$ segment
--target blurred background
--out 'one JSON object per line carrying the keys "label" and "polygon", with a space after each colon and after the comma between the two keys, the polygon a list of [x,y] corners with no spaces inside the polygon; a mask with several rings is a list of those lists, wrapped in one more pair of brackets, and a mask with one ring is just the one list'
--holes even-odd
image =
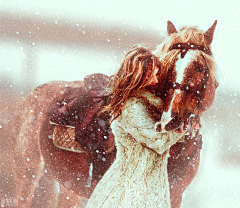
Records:
{"label": "blurred background", "polygon": [[33,1],[27,0],[0,0],[0,150],[0,200],[11,197],[14,192],[14,181],[9,160],[10,146],[10,128],[14,107],[30,92],[37,86],[49,81],[58,80],[71,81],[82,80],[86,75],[99,72],[108,75],[114,74],[123,59],[125,53],[133,44],[144,43],[154,48],[166,35],[167,20],[171,20],[178,30],[181,26],[197,26],[203,30],[207,30],[215,20],[218,20],[212,45],[213,52],[218,68],[219,86],[213,106],[204,114],[202,131],[203,139],[203,148],[201,152],[201,160],[198,172],[194,180],[184,193],[181,208],[213,208],[240,207],[240,109],[239,104],[240,96],[240,61],[239,57],[240,51],[240,2],[236,0],[192,1],[185,0],[181,1],[144,0],[118,1],[103,0],[99,1],[75,0],[37,0]]}

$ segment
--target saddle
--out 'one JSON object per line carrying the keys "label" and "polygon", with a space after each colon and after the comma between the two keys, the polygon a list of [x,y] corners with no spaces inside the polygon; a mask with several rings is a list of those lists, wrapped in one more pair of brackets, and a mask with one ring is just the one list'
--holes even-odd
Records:
{"label": "saddle", "polygon": [[110,153],[115,149],[115,145],[109,122],[110,116],[105,114],[99,114],[103,106],[104,106],[108,103],[111,93],[109,90],[108,91],[111,77],[101,74],[92,74],[84,77],[84,86],[80,87],[66,87],[63,98],[52,105],[47,111],[47,115],[50,120],[50,124],[54,126],[53,137],[53,143],[56,147],[64,150],[88,155],[87,161],[89,165],[89,186],[91,185],[91,181],[94,158],[99,157],[95,154],[103,154],[105,155]]}
{"label": "saddle", "polygon": [[[66,149],[70,151],[82,153],[80,149],[84,149],[86,151],[92,151],[96,149],[96,147],[100,141],[100,137],[108,137],[110,132],[106,131],[110,128],[108,121],[110,119],[109,115],[99,115],[100,112],[103,106],[105,106],[108,102],[111,92],[107,91],[109,88],[109,77],[105,75],[101,74],[92,74],[84,78],[84,86],[80,87],[66,87],[64,94],[62,99],[53,104],[47,111],[47,115],[49,118],[51,124],[55,125],[55,129],[54,138],[54,143],[60,148]],[[82,148],[79,147],[79,143],[81,144]],[[98,134],[100,130],[101,134]]]}

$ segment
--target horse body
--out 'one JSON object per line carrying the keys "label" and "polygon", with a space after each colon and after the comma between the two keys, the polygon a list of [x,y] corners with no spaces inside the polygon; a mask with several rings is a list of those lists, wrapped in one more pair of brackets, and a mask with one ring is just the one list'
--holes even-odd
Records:
{"label": "horse body", "polygon": [[[30,207],[34,202],[34,196],[39,190],[38,185],[44,178],[48,183],[46,191],[48,195],[45,206],[54,207],[60,207],[73,206],[83,207],[99,180],[114,160],[116,151],[106,155],[105,159],[102,163],[100,158],[96,158],[96,163],[94,164],[92,186],[86,187],[89,170],[89,166],[86,154],[80,154],[59,149],[54,145],[51,139],[53,132],[53,126],[49,124],[49,119],[46,114],[50,106],[62,99],[66,86],[78,87],[83,86],[83,82],[54,82],[42,85],[37,88],[31,93],[27,97],[17,108],[13,126],[12,143],[12,166],[15,174],[16,186],[20,207]],[[180,43],[192,43],[205,47],[209,51],[214,29],[211,27],[207,32],[203,33],[195,28],[191,29],[187,28],[178,33],[172,23],[168,23],[168,30],[169,36],[163,43],[159,45],[155,53],[159,58],[163,67],[161,74],[159,89],[159,96],[164,100],[164,111],[161,120],[162,122],[160,130],[182,132],[189,128],[189,121],[192,115],[198,116],[210,107],[214,99],[215,91],[217,84],[214,68],[214,61],[212,57],[201,50],[192,50],[188,49],[186,53],[179,49],[170,48]],[[171,147],[168,168],[171,199],[171,204],[173,208],[179,208],[181,203],[181,197],[183,192],[193,179],[197,171],[200,157],[201,141],[198,134],[194,139],[190,139]],[[196,38],[196,34],[203,38]],[[191,158],[191,162],[185,158]],[[206,75],[208,78],[206,82]],[[188,86],[190,90],[186,89]]]}

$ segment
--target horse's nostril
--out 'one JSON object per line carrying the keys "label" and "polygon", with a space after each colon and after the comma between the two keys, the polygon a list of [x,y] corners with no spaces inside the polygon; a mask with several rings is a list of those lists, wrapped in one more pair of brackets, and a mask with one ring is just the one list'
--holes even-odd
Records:
{"label": "horse's nostril", "polygon": [[158,124],[156,130],[157,132],[161,132],[162,130],[162,125],[160,124]]}

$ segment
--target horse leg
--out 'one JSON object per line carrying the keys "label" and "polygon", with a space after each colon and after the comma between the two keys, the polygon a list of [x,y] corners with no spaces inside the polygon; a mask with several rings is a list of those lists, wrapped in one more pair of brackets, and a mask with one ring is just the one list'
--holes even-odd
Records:
{"label": "horse leg", "polygon": [[58,183],[52,176],[49,170],[45,168],[44,173],[44,174],[39,182],[37,187],[35,191],[34,197],[32,201],[32,207],[46,207],[57,208],[58,206],[59,201],[60,187]]}
{"label": "horse leg", "polygon": [[26,114],[20,110],[15,118],[13,127],[11,145],[11,161],[13,173],[15,179],[16,189],[18,199],[18,203],[19,207],[31,207],[32,200],[34,196],[35,191],[39,181],[43,175],[44,166],[45,166],[43,159],[39,151],[38,144],[34,138],[37,133],[36,125],[32,125],[32,114],[26,113],[31,117],[25,118]]}
{"label": "horse leg", "polygon": [[[179,155],[180,156],[176,159],[169,159],[168,169],[169,173],[170,194],[171,198],[171,207],[174,208],[180,208],[183,193],[187,187],[192,181],[196,174],[199,166],[200,160],[200,150],[201,148],[196,146],[196,147],[192,144],[195,140],[191,139],[185,146],[184,144],[185,150],[185,152]],[[188,156],[192,158],[188,159]]]}
{"label": "horse leg", "polygon": [[16,163],[16,167],[14,169],[15,174],[16,192],[18,199],[18,206],[21,207],[27,207],[25,208],[31,207],[33,198],[34,198],[36,189],[40,180],[42,177],[44,173],[43,171],[44,169],[44,162],[41,162],[39,166],[34,168],[34,170],[31,166],[31,168],[25,166],[25,171],[22,169],[17,170],[18,167]]}
{"label": "horse leg", "polygon": [[87,199],[79,195],[75,194],[70,190],[66,188],[60,184],[59,183],[59,182],[55,180],[55,184],[59,186],[60,190],[60,192],[58,196],[58,208],[63,208],[67,207],[76,208],[83,208],[85,207],[87,203]]}

